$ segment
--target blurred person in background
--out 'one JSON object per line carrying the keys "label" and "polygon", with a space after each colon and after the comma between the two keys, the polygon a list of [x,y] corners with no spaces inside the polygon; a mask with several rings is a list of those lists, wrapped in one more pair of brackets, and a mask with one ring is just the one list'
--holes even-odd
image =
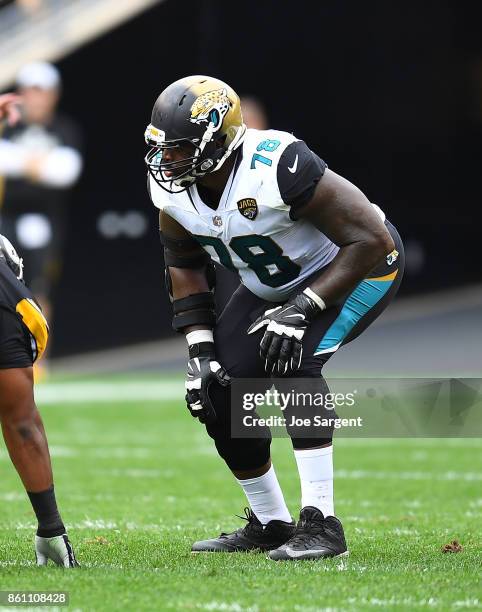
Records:
{"label": "blurred person in background", "polygon": [[264,106],[256,97],[249,95],[241,96],[241,110],[245,125],[249,128],[263,130],[268,129],[268,118]]}
{"label": "blurred person in background", "polygon": [[62,253],[66,230],[67,210],[70,193],[81,173],[82,163],[80,131],[72,120],[58,113],[57,108],[61,92],[61,81],[59,72],[53,65],[45,62],[33,62],[22,67],[17,76],[18,93],[22,96],[21,119],[15,126],[6,125],[0,135],[0,231],[17,245],[26,267],[26,280],[47,318],[52,319],[53,290],[60,276],[62,261]]}
{"label": "blurred person in background", "polygon": [[[47,322],[33,296],[23,281],[23,262],[7,238],[0,234],[0,418],[4,440],[13,463],[23,483],[38,521],[38,526],[35,541],[35,552],[38,565],[47,565],[49,559],[58,565],[71,568],[78,565],[56,502],[48,444],[43,423],[34,401],[33,365],[43,354],[47,345],[49,330]],[[0,95],[0,122],[6,118],[8,125],[12,126],[21,118],[16,106],[21,98],[12,94]]]}

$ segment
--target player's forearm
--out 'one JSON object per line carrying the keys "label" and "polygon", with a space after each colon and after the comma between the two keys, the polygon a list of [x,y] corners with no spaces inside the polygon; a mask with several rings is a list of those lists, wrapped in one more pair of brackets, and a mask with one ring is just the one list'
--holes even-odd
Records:
{"label": "player's forearm", "polygon": [[[196,342],[212,342],[212,332],[215,320],[214,301],[205,272],[205,267],[193,269],[179,268],[168,266],[168,273],[170,277],[171,295],[173,303],[174,315],[173,325],[176,330],[185,334],[190,345],[193,341],[194,336]],[[192,332],[200,332],[203,334],[196,333],[193,337]]]}
{"label": "player's forearm", "polygon": [[310,289],[323,300],[326,306],[331,305],[349,292],[371,272],[394,248],[393,241],[387,231],[387,236],[374,237],[370,240],[361,241],[341,247],[338,253],[326,270],[310,285]]}
{"label": "player's forearm", "polygon": [[328,237],[332,242],[340,247],[339,252],[324,272],[312,284],[310,289],[322,299],[327,307],[352,290],[357,284],[363,280],[378,263],[395,248],[393,241],[380,215],[361,191],[355,185],[328,169],[316,189],[315,195],[303,211],[303,216]]}

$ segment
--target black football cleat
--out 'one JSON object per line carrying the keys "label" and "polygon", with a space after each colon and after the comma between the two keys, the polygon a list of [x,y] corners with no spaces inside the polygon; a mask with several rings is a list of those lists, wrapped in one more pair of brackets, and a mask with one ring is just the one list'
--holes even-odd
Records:
{"label": "black football cleat", "polygon": [[193,553],[208,552],[226,552],[267,551],[276,549],[289,540],[295,531],[295,525],[294,521],[289,523],[278,520],[271,520],[264,528],[251,509],[245,508],[245,517],[238,517],[247,521],[246,525],[231,533],[222,533],[219,537],[207,540],[199,541],[194,543],[191,550]]}
{"label": "black football cleat", "polygon": [[300,511],[300,518],[293,536],[284,544],[269,553],[269,558],[276,560],[290,560],[313,559],[348,556],[348,551],[341,522],[335,516],[324,517],[320,510],[312,506],[307,506]]}

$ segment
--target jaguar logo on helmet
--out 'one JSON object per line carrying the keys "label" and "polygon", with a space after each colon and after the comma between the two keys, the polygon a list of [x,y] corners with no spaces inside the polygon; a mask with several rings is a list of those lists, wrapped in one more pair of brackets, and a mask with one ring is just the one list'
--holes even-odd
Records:
{"label": "jaguar logo on helmet", "polygon": [[226,88],[219,89],[207,92],[199,96],[194,102],[191,108],[190,122],[198,124],[207,123],[211,123],[213,131],[219,130],[222,125],[224,118],[228,112],[230,107],[230,101],[228,97]]}
{"label": "jaguar logo on helmet", "polygon": [[151,123],[146,132],[145,139],[150,148],[145,157],[150,178],[169,193],[179,193],[187,189],[206,174],[218,171],[235,150],[240,147],[245,137],[246,127],[243,121],[239,97],[229,85],[217,79],[202,75],[194,75],[179,79],[163,90],[154,105],[151,115]]}

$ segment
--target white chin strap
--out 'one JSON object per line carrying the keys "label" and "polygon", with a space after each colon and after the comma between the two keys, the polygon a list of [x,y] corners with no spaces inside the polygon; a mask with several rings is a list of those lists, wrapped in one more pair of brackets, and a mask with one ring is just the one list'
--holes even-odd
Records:
{"label": "white chin strap", "polygon": [[184,192],[186,189],[192,185],[194,181],[192,181],[186,177],[185,176],[182,180],[178,181],[171,181],[167,190],[171,193],[173,194],[180,193]]}
{"label": "white chin strap", "polygon": [[246,129],[246,125],[243,123],[237,132],[235,137],[229,146],[226,150],[225,154],[220,158],[215,166],[211,171],[212,172],[219,170],[223,164],[233,151],[241,145],[245,135]]}

